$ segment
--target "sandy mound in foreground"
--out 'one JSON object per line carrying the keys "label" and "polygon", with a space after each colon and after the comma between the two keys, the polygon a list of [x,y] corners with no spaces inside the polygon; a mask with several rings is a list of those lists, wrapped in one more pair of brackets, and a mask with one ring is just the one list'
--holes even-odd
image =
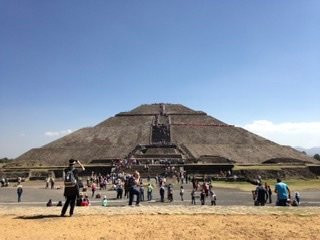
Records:
{"label": "sandy mound in foreground", "polygon": [[22,207],[14,208],[0,207],[0,239],[108,239],[224,239],[320,239],[320,220],[318,208],[282,208],[268,207],[264,208],[242,207],[220,207],[212,208],[208,207],[162,206],[155,207],[123,207],[105,208],[99,207],[77,208],[74,217],[59,218],[60,208],[40,208]]}

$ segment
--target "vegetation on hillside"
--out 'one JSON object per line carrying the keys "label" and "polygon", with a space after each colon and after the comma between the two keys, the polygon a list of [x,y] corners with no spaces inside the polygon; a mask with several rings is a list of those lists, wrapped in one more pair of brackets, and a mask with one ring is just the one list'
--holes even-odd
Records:
{"label": "vegetation on hillside", "polygon": [[8,163],[13,160],[11,159],[9,159],[5,157],[6,158],[1,158],[0,161],[0,163]]}
{"label": "vegetation on hillside", "polygon": [[313,157],[315,157],[313,158],[320,161],[320,155],[319,154],[315,154]]}

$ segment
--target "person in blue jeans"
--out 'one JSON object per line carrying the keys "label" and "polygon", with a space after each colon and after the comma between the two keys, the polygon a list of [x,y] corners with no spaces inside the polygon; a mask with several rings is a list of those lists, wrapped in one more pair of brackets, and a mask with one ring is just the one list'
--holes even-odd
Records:
{"label": "person in blue jeans", "polygon": [[[69,167],[64,170],[65,177],[65,181],[64,194],[66,200],[61,212],[61,217],[64,217],[66,213],[68,207],[70,206],[70,211],[69,213],[70,217],[73,216],[75,204],[78,197],[79,198],[80,197],[79,190],[79,186],[78,171],[75,167],[76,162],[81,167],[83,172],[85,170],[84,166],[81,164],[79,160],[71,159],[69,161]],[[68,179],[73,179],[69,183]]]}
{"label": "person in blue jeans", "polygon": [[151,184],[150,182],[147,188],[147,195],[148,201],[151,201],[152,200],[152,196],[153,186]]}
{"label": "person in blue jeans", "polygon": [[21,202],[21,196],[23,192],[23,189],[21,184],[20,183],[17,187],[18,202]]}
{"label": "person in blue jeans", "polygon": [[128,182],[129,186],[129,206],[131,206],[132,205],[134,196],[136,195],[136,205],[139,206],[140,200],[140,189],[139,185],[140,181],[140,175],[138,171],[135,171],[133,175],[130,177]]}
{"label": "person in blue jeans", "polygon": [[162,183],[159,190],[160,194],[160,198],[161,200],[159,201],[164,202],[165,189],[163,184]]}
{"label": "person in blue jeans", "polygon": [[277,200],[276,205],[279,206],[288,206],[288,203],[287,205],[288,199],[292,198],[291,197],[290,190],[287,184],[285,184],[279,177],[275,186],[275,193],[277,193]]}

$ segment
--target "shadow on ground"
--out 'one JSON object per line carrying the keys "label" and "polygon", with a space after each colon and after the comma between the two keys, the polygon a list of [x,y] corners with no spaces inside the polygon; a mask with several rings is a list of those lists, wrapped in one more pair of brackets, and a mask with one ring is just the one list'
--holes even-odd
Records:
{"label": "shadow on ground", "polygon": [[50,214],[46,215],[40,215],[24,216],[20,216],[13,218],[16,219],[32,220],[40,219],[53,218],[58,218],[62,216],[59,215]]}

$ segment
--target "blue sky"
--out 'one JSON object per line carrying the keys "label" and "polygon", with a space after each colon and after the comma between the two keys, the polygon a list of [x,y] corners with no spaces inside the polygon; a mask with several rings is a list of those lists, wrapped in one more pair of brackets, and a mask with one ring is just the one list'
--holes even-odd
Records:
{"label": "blue sky", "polygon": [[[319,99],[320,79],[320,1],[314,1],[182,1],[130,1],[32,1],[0,0],[0,157],[15,157],[33,147],[38,147],[81,127],[92,126],[121,111],[129,110],[143,103],[166,102],[183,104],[197,110],[202,110],[225,122],[246,128],[280,143],[309,147],[320,145],[320,103]],[[288,124],[292,123],[302,135],[288,135]],[[272,125],[271,136],[258,130]]]}

